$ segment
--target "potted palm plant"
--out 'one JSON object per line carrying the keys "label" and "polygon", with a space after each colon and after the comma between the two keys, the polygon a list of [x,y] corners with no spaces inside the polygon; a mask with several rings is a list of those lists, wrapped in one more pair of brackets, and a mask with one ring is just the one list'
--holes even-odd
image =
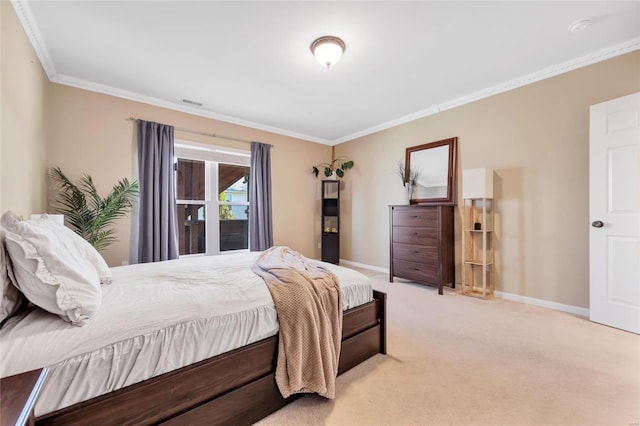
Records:
{"label": "potted palm plant", "polygon": [[60,187],[56,197],[54,208],[56,212],[64,214],[66,222],[70,227],[98,250],[102,250],[117,240],[111,227],[118,218],[125,216],[130,212],[133,200],[138,193],[139,187],[137,181],[130,182],[126,177],[116,183],[109,194],[103,198],[99,195],[91,176],[83,173],[76,184],[66,177],[59,167],[53,167],[50,171],[50,178]]}

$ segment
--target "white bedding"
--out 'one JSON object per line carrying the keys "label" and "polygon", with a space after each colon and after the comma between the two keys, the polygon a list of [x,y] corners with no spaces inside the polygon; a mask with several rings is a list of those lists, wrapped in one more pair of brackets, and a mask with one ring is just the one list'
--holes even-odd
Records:
{"label": "white bedding", "polygon": [[[277,334],[278,326],[275,308],[268,290],[262,279],[253,273],[249,267],[260,253],[241,253],[231,255],[195,257],[172,261],[113,268],[113,284],[103,287],[103,304],[94,318],[81,327],[70,325],[52,314],[37,309],[10,319],[0,330],[0,378],[45,366],[50,368],[49,376],[36,406],[36,416],[41,415],[237,348]],[[344,310],[372,301],[372,288],[367,277],[355,271],[333,265],[326,264],[340,280]]]}

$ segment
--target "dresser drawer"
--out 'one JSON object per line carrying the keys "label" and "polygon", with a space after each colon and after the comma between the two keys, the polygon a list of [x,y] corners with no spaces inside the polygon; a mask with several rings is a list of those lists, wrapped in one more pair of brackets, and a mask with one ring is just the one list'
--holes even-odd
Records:
{"label": "dresser drawer", "polygon": [[422,228],[400,227],[394,226],[393,231],[393,239],[392,243],[398,243],[413,244],[428,247],[438,247],[438,233],[436,229],[430,228]]}
{"label": "dresser drawer", "polygon": [[414,207],[410,207],[404,208],[401,207],[393,209],[393,226],[414,227],[427,227],[434,228],[438,226],[438,211],[437,207],[418,208]]}
{"label": "dresser drawer", "polygon": [[411,261],[412,262],[431,263],[438,264],[438,249],[436,245],[427,247],[423,246],[395,243],[393,245],[393,258],[399,260]]}
{"label": "dresser drawer", "polygon": [[390,210],[390,274],[389,281],[393,282],[395,277],[407,279],[422,284],[438,286],[438,293],[443,294],[443,284],[454,286],[454,207],[441,205],[391,205]]}
{"label": "dresser drawer", "polygon": [[433,284],[440,284],[440,279],[439,268],[438,264],[413,262],[393,259],[393,275],[399,277],[415,281]]}

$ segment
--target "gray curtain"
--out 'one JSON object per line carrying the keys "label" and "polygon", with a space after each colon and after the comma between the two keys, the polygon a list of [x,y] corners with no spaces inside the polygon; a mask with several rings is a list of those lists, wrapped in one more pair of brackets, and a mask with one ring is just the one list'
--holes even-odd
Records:
{"label": "gray curtain", "polygon": [[265,250],[273,245],[272,214],[271,179],[270,145],[256,142],[251,142],[251,162],[249,186],[249,245],[250,251],[260,251]]}
{"label": "gray curtain", "polygon": [[178,258],[178,237],[177,214],[174,181],[174,127],[167,125],[139,120],[137,122],[139,181],[140,187],[138,261],[142,263],[174,259]]}

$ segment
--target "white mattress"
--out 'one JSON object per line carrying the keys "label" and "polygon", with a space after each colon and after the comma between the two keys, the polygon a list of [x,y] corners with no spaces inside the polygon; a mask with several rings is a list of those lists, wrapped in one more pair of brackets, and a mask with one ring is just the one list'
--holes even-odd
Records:
{"label": "white mattress", "polygon": [[[96,316],[82,327],[73,326],[44,311],[37,309],[10,319],[0,330],[0,378],[45,366],[50,368],[49,376],[35,409],[36,416],[44,414],[243,346],[277,334],[278,328],[276,311],[266,284],[248,268],[260,253],[241,253],[230,255],[195,257],[172,261],[113,268],[113,284],[103,287],[103,303]],[[344,310],[372,301],[372,287],[367,277],[355,271],[326,263],[340,281]]]}

